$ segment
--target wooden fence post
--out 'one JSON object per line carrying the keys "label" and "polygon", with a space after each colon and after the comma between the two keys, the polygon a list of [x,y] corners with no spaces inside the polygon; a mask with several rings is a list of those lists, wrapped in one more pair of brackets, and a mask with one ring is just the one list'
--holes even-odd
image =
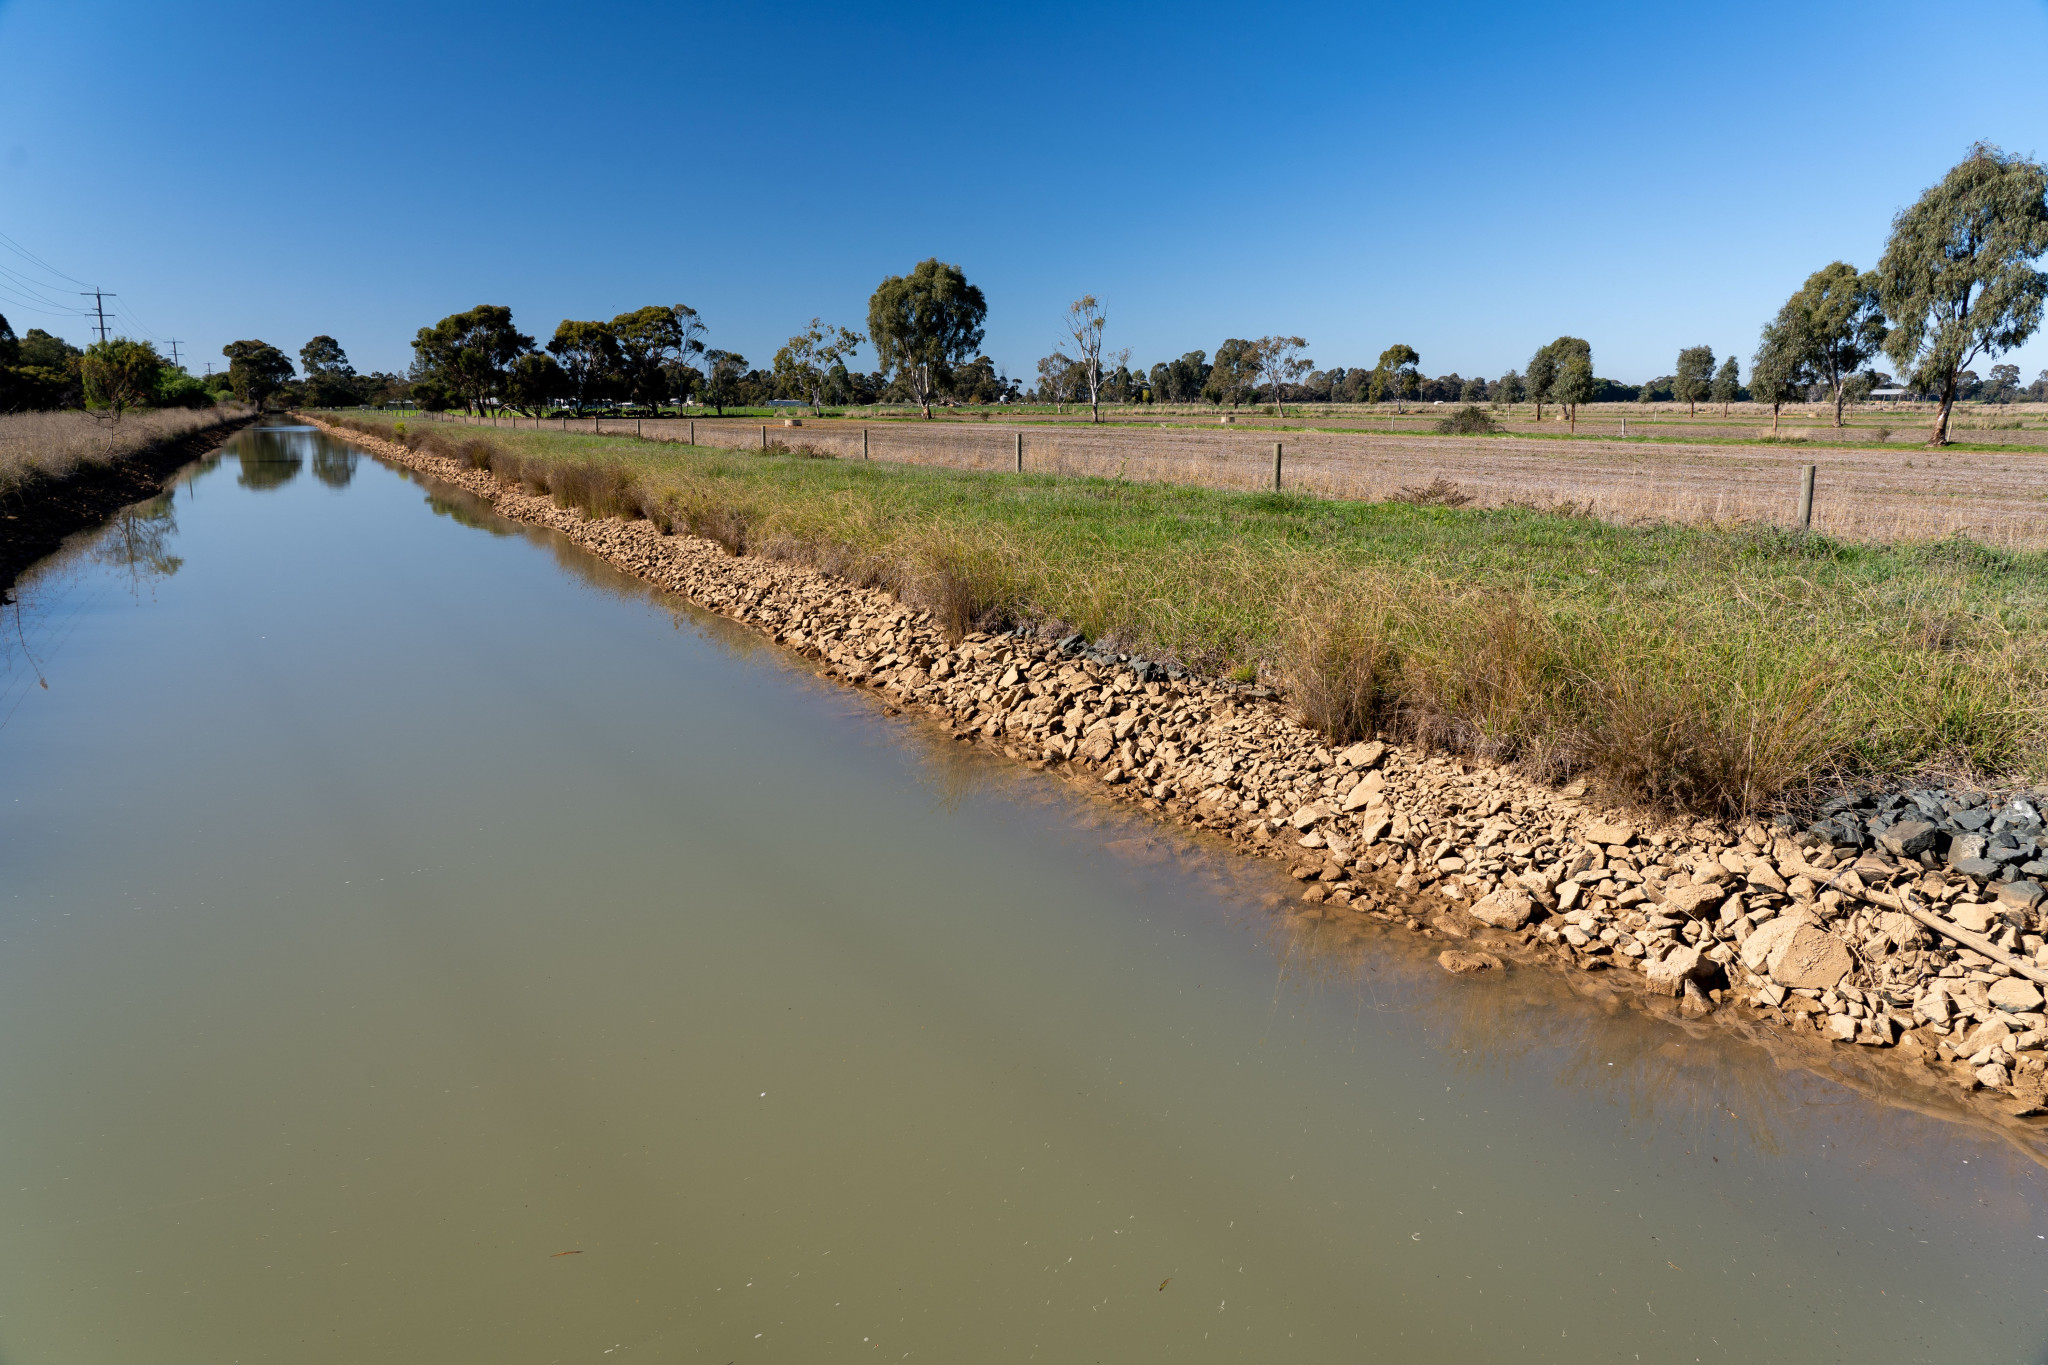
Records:
{"label": "wooden fence post", "polygon": [[695,426],[694,419],[690,419],[688,425],[688,431],[689,445],[696,446],[695,433]]}
{"label": "wooden fence post", "polygon": [[1799,522],[1802,530],[1810,529],[1814,495],[1816,466],[1809,465],[1802,468],[1799,502]]}
{"label": "wooden fence post", "polygon": [[1020,431],[1015,434],[1015,472],[1020,474],[1024,472],[1024,458],[1023,433]]}
{"label": "wooden fence post", "polygon": [[869,435],[869,429],[864,425],[861,432],[862,437],[863,451],[863,459],[867,460],[871,459]]}
{"label": "wooden fence post", "polygon": [[764,450],[768,448],[768,427],[764,424],[761,428],[761,448]]}
{"label": "wooden fence post", "polygon": [[1277,492],[1282,489],[1283,447],[1281,442],[1275,442],[1273,449],[1273,490]]}

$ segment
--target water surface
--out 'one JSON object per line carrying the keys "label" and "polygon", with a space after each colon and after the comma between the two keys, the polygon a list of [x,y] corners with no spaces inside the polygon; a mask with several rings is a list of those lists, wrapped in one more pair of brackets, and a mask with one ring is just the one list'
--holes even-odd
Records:
{"label": "water surface", "polygon": [[2041,1168],[1992,1134],[1876,1104],[1741,1045],[1577,999],[1531,972],[1487,984],[1446,979],[1414,945],[1294,925],[1267,903],[1282,885],[887,717],[726,623],[691,612],[461,495],[414,482],[311,430],[252,428],[166,498],[133,510],[23,584],[0,677],[0,1351],[6,1362],[1047,1360],[1054,1361],[2041,1361],[2048,1282]]}

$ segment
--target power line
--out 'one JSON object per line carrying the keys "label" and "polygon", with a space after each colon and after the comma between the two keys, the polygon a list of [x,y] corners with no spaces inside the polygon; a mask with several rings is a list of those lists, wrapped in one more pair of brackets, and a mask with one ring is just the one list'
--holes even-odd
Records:
{"label": "power line", "polygon": [[98,289],[79,291],[82,296],[89,296],[95,299],[95,311],[98,320],[96,324],[101,344],[107,341],[107,326],[104,307],[104,298],[117,296]]}
{"label": "power line", "polygon": [[172,360],[174,368],[182,368],[179,351],[179,340],[175,338],[171,338],[168,343],[172,351]]}
{"label": "power line", "polygon": [[0,233],[0,244],[4,244],[17,255],[65,281],[75,284],[83,285],[82,281],[68,275],[43,261],[4,233]]}

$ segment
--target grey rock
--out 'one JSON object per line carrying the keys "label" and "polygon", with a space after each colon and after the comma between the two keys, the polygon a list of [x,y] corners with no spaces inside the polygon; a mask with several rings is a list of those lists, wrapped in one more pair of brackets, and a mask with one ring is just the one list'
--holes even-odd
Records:
{"label": "grey rock", "polygon": [[1989,841],[1984,835],[1964,833],[1956,835],[1951,839],[1948,851],[1948,863],[1953,868],[1960,862],[1968,860],[1982,860]]}
{"label": "grey rock", "polygon": [[1991,860],[1979,857],[1959,859],[1951,865],[1953,871],[1981,882],[1988,880],[1997,874],[2001,865]]}
{"label": "grey rock", "polygon": [[1914,857],[1935,847],[1940,833],[1937,826],[1927,820],[1905,820],[1893,825],[1879,836],[1878,843],[1889,852],[1902,857]]}
{"label": "grey rock", "polygon": [[2006,883],[1999,888],[1997,895],[1999,904],[2018,909],[2031,909],[2042,901],[2043,889],[2037,882],[2029,880],[2014,880]]}

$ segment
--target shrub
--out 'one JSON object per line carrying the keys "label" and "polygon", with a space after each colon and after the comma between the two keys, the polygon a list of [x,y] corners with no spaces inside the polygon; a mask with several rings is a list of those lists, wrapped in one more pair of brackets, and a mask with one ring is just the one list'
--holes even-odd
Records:
{"label": "shrub", "polygon": [[1464,492],[1457,483],[1439,476],[1427,485],[1400,488],[1390,500],[1417,506],[1461,507],[1474,501],[1474,496]]}
{"label": "shrub", "polygon": [[1498,423],[1476,404],[1468,404],[1449,416],[1437,422],[1436,429],[1439,434],[1458,435],[1487,435],[1497,433],[1500,429]]}

